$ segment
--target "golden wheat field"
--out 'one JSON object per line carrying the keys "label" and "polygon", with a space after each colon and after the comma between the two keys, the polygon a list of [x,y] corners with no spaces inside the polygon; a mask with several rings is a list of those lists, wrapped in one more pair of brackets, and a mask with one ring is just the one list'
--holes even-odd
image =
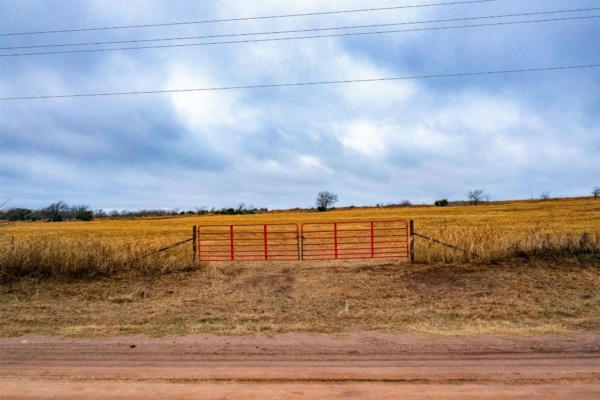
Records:
{"label": "golden wheat field", "polygon": [[[239,216],[184,216],[171,218],[51,223],[7,223],[2,226],[0,260],[3,281],[0,285],[0,312],[4,321],[0,335],[39,333],[70,335],[114,335],[139,332],[154,335],[206,332],[224,334],[303,331],[340,332],[355,330],[410,331],[441,334],[516,333],[561,333],[600,329],[600,200],[576,198],[544,201],[514,201],[475,206],[391,208],[353,208],[322,213],[284,212]],[[394,259],[324,262],[250,262],[192,263],[192,243],[141,260],[131,261],[150,251],[190,237],[193,225],[359,220],[380,218],[414,219],[415,231],[477,252],[482,258],[469,256],[419,238],[415,239],[416,264]]]}
{"label": "golden wheat field", "polygon": [[89,222],[70,222],[52,223],[36,222],[6,223],[0,228],[1,270],[3,278],[39,273],[43,275],[60,275],[91,276],[117,272],[130,268],[147,272],[168,271],[190,267],[192,252],[191,244],[141,260],[133,262],[136,258],[153,250],[190,237],[193,225],[228,224],[297,223],[324,221],[349,221],[396,218],[414,220],[415,231],[475,253],[477,257],[447,248],[420,238],[415,239],[415,262],[493,261],[520,255],[566,255],[597,250],[600,242],[600,201],[589,198],[570,198],[541,201],[520,201],[498,202],[473,206],[386,208],[357,208],[319,212],[272,212],[263,214],[228,216],[217,215],[168,217],[137,219],[102,219]]}

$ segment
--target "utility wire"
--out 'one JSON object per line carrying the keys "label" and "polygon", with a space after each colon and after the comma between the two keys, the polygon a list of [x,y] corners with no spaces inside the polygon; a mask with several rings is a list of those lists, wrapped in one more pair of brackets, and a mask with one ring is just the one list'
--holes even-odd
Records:
{"label": "utility wire", "polygon": [[40,34],[47,34],[73,32],[109,30],[121,29],[142,28],[198,24],[243,21],[269,19],[298,17],[352,13],[356,13],[393,10],[440,6],[444,6],[468,4],[492,2],[497,0],[467,0],[463,1],[458,1],[437,3],[384,7],[344,10],[340,10],[306,13],[287,14],[281,15],[247,17],[219,19],[179,22],[133,25],[101,27],[68,29],[24,32],[4,33],[0,33],[0,36],[35,35]]}
{"label": "utility wire", "polygon": [[46,95],[18,97],[1,97],[0,101],[66,98],[110,96],[150,94],[176,93],[195,92],[222,91],[250,89],[292,87],[325,85],[355,83],[394,81],[424,79],[477,76],[508,74],[532,72],[584,69],[591,68],[599,68],[600,64],[590,64],[586,65],[578,65],[545,67],[527,68],[478,72],[468,72],[456,73],[436,74],[378,78],[308,82],[264,84],[251,85],[201,88],[174,89],[120,92],[87,93],[80,94]]}
{"label": "utility wire", "polygon": [[440,30],[471,28],[491,26],[514,25],[520,24],[564,21],[585,19],[600,18],[600,14],[590,16],[568,17],[561,18],[530,20],[478,24],[447,26],[407,29],[360,32],[340,33],[320,35],[313,35],[273,38],[254,39],[227,41],[157,45],[149,46],[141,46],[110,48],[72,50],[40,52],[0,54],[0,57],[9,57],[28,56],[45,55],[101,52],[135,50],[166,48],[189,47],[219,45],[248,43],[265,42],[270,42],[307,39],[315,39],[337,37],[362,36],[367,35],[414,32]]}
{"label": "utility wire", "polygon": [[0,50],[8,50],[38,48],[64,47],[71,46],[81,46],[102,45],[149,42],[185,40],[248,36],[298,33],[320,31],[338,30],[381,27],[418,24],[452,22],[513,17],[517,17],[566,13],[593,11],[600,10],[600,6],[593,8],[586,8],[535,12],[511,14],[457,18],[403,22],[363,25],[345,26],[322,28],[314,28],[290,30],[256,32],[250,33],[238,33],[194,36],[174,37],[147,39],[92,42],[67,43],[1,47]]}

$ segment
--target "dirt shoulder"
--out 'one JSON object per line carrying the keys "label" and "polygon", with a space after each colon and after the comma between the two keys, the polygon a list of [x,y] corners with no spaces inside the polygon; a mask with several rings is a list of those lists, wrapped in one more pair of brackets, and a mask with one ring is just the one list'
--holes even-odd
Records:
{"label": "dirt shoulder", "polygon": [[194,271],[155,275],[136,274],[89,280],[42,280],[26,279],[0,287],[0,337],[28,334],[48,334],[68,336],[118,336],[126,334],[147,334],[153,336],[176,334],[212,334],[241,335],[261,333],[311,332],[338,333],[355,331],[410,332],[448,335],[569,333],[600,330],[600,263],[567,258],[555,261],[518,260],[496,264],[456,264],[410,265],[403,263],[369,263],[365,262],[265,264],[212,264]]}
{"label": "dirt shoulder", "polygon": [[315,398],[340,399],[448,399],[503,398],[588,399],[600,396],[600,333],[588,333],[573,335],[440,337],[407,334],[397,335],[373,332],[353,332],[339,335],[293,333],[277,335],[235,336],[194,335],[151,338],[140,335],[97,339],[49,337],[32,335],[0,339],[0,385],[3,389],[3,399],[72,399],[76,398],[99,399],[167,399],[292,399]]}
{"label": "dirt shoulder", "polygon": [[550,353],[600,353],[600,331],[567,335],[529,335],[525,336],[507,335],[496,336],[484,335],[465,337],[446,337],[427,335],[382,333],[357,331],[343,334],[291,333],[272,335],[233,336],[201,335],[168,336],[157,338],[140,335],[100,338],[81,338],[35,335],[5,338],[0,338],[0,363],[48,360],[61,361],[145,361],[201,361],[213,356],[219,359],[262,356],[274,356],[281,359],[309,359],[316,356],[382,357],[434,355],[439,356]]}

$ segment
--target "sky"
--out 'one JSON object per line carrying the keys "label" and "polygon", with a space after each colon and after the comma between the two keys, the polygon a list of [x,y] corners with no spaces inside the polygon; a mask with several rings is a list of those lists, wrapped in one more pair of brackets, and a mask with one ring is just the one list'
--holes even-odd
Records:
{"label": "sky", "polygon": [[[494,200],[534,198],[547,191],[554,197],[587,196],[600,182],[600,67],[575,70],[297,87],[52,99],[0,101],[0,202],[9,207],[39,208],[59,200],[106,210],[162,208],[181,209],[234,207],[240,204],[271,208],[312,207],[319,191],[327,190],[340,196],[338,205],[370,205],[402,202],[429,203],[441,198],[464,200],[469,190],[482,189]],[[600,64],[600,18],[527,24],[236,44],[10,57],[0,57],[0,97],[181,89],[298,82],[364,79],[574,65]],[[4,1],[0,2],[0,33],[195,21],[437,3],[448,0],[300,1],[281,0],[129,1]],[[481,3],[299,17],[0,37],[1,47],[243,33],[419,21],[599,7],[599,0],[498,0]],[[598,10],[564,14],[348,30],[355,31],[416,28],[600,14]],[[50,50],[46,49],[4,50],[1,54]],[[185,40],[171,43],[195,43],[207,40]]]}

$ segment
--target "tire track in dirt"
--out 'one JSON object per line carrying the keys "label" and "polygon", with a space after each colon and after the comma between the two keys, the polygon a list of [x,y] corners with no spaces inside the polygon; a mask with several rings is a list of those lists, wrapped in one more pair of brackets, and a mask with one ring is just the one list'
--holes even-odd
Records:
{"label": "tire track in dirt", "polygon": [[115,338],[79,339],[36,336],[0,339],[0,399],[7,399],[164,399],[259,399],[264,400],[317,398],[336,399],[501,399],[508,398],[581,399],[600,398],[600,334],[593,333],[571,336],[553,336],[440,338],[360,332],[343,335],[295,334],[245,337],[189,336],[154,339],[139,336]]}

